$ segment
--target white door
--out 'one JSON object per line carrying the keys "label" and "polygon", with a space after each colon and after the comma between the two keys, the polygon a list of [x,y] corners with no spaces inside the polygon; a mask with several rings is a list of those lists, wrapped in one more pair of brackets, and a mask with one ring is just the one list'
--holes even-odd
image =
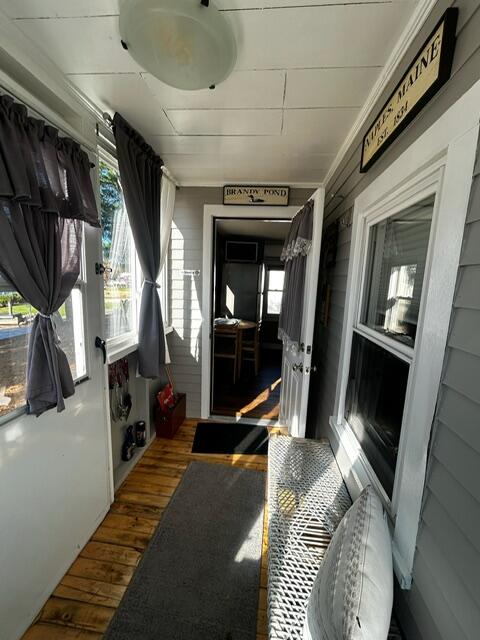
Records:
{"label": "white door", "polygon": [[[2,485],[10,489],[0,491],[0,511],[3,517],[0,527],[0,563],[2,574],[10,576],[16,585],[13,590],[6,579],[0,586],[0,637],[5,638],[19,638],[23,633],[108,510],[112,497],[109,432],[105,402],[105,373],[102,354],[94,345],[95,337],[102,334],[101,294],[102,280],[95,272],[95,263],[100,261],[100,230],[85,226],[85,269],[66,304],[62,322],[57,321],[57,330],[70,362],[75,363],[76,394],[66,400],[66,410],[60,413],[53,409],[36,418],[19,411],[2,418],[0,429],[0,476]],[[0,338],[0,362],[4,367],[6,355]]]}
{"label": "white door", "polygon": [[324,189],[319,187],[312,197],[314,202],[312,244],[307,260],[305,284],[305,292],[302,313],[302,327],[300,345],[292,345],[287,340],[283,339],[282,368],[282,383],[280,403],[280,422],[288,427],[290,435],[298,437],[304,437],[305,433],[309,386],[312,352],[312,346],[320,254],[324,207]]}

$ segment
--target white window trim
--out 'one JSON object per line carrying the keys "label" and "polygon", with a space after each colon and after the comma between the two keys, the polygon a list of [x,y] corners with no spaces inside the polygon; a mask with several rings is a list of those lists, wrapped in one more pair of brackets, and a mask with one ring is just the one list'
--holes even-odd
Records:
{"label": "white window trim", "polygon": [[[351,251],[347,281],[346,302],[342,335],[334,414],[330,419],[335,452],[343,474],[354,496],[368,483],[373,483],[389,510],[393,541],[394,570],[402,588],[411,588],[413,564],[425,479],[428,447],[443,363],[476,153],[480,112],[480,81],[448,110],[393,163],[356,198],[354,207]],[[372,224],[380,219],[423,199],[434,192],[436,197],[413,362],[410,371],[394,490],[390,502],[350,427],[344,418],[345,398],[350,361],[353,326],[357,324],[360,294],[363,289],[366,223]],[[395,343],[395,351],[401,351],[402,347]]]}

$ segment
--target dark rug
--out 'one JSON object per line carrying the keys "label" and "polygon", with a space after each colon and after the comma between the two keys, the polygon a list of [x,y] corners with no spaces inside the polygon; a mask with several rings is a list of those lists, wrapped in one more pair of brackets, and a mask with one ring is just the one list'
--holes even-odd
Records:
{"label": "dark rug", "polygon": [[167,508],[150,543],[104,636],[105,640],[255,640],[256,633],[261,561],[265,477],[263,472],[193,461],[188,467]]}
{"label": "dark rug", "polygon": [[199,422],[197,425],[191,453],[219,454],[245,454],[268,455],[268,432],[267,428],[253,425],[238,423],[207,423]]}

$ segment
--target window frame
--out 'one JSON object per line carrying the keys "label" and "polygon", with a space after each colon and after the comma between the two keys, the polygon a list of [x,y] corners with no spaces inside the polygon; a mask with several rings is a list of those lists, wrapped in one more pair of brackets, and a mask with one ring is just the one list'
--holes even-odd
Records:
{"label": "window frame", "polygon": [[[132,293],[131,297],[132,303],[132,320],[133,326],[131,330],[122,334],[106,339],[108,357],[108,361],[111,362],[135,350],[138,345],[138,330],[140,303],[141,294],[143,282],[143,277],[138,257],[135,246],[134,238],[129,225],[128,226],[130,233],[130,256],[132,268]],[[117,159],[108,151],[103,146],[99,145],[98,150],[99,162],[107,165],[119,175],[120,175]],[[105,320],[106,316],[105,307],[105,286],[102,287],[103,306],[104,328],[106,325]],[[100,174],[100,168],[99,166],[98,179],[99,208],[101,213]],[[102,261],[103,259],[103,247],[102,250]]]}
{"label": "window frame", "polygon": [[[347,281],[346,299],[334,411],[330,419],[332,441],[341,470],[354,498],[369,483],[376,488],[387,510],[392,536],[394,570],[402,588],[409,589],[411,585],[414,555],[424,489],[431,431],[440,383],[471,184],[478,136],[478,124],[473,103],[460,99],[461,106],[455,105],[418,139],[355,199],[353,217],[352,240]],[[415,344],[413,348],[393,340],[367,327],[360,330],[368,338],[407,360],[412,357],[409,376],[392,500],[388,498],[353,432],[344,417],[346,392],[354,326],[361,324],[361,300],[365,290],[367,241],[366,227],[419,202],[432,195],[435,199]],[[452,115],[456,106],[459,113]]]}
{"label": "window frame", "polygon": [[270,282],[270,271],[280,271],[285,272],[284,268],[280,264],[264,263],[265,273],[265,277],[263,289],[263,311],[262,318],[266,320],[279,320],[280,313],[276,314],[268,313],[268,296],[270,291],[276,292],[281,291],[283,295],[283,290],[275,289],[271,290],[269,286]]}
{"label": "window frame", "polygon": [[[409,435],[416,425],[409,418],[416,410],[412,393],[412,388],[417,379],[418,353],[421,347],[417,348],[424,328],[427,285],[431,276],[432,258],[434,247],[434,231],[436,227],[439,208],[437,195],[443,176],[443,167],[439,166],[432,176],[416,185],[413,193],[407,194],[405,200],[400,193],[398,202],[392,206],[388,202],[378,210],[358,212],[358,231],[360,248],[358,262],[359,276],[356,289],[352,296],[351,303],[354,307],[348,353],[348,363],[350,367],[353,333],[356,333],[409,364],[409,371],[397,460],[392,498],[388,496],[362,449],[362,454],[370,479],[381,496],[392,521],[395,521],[399,507],[402,482],[402,471],[408,451]],[[365,298],[368,275],[368,255],[372,230],[375,225],[396,215],[411,206],[419,203],[431,196],[435,197],[425,265],[417,328],[417,337],[413,348],[369,327],[362,322],[362,314]],[[342,406],[337,415],[338,419],[342,410],[342,420],[357,441],[353,430],[344,416],[346,391],[348,380],[347,376]],[[343,355],[347,359],[347,352]]]}

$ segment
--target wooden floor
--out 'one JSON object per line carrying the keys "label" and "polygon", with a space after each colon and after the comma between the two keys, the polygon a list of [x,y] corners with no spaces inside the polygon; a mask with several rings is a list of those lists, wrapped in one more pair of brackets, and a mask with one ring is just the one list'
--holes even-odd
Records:
{"label": "wooden floor", "polygon": [[[239,455],[219,455],[191,454],[191,448],[197,419],[186,420],[174,440],[156,439],[119,489],[109,512],[44,606],[36,621],[24,635],[24,640],[99,640],[103,635],[131,579],[137,565],[165,509],[189,462],[195,460],[262,470],[266,470],[267,456]],[[267,640],[266,613],[267,559],[266,519],[265,519],[257,624],[257,640]]]}
{"label": "wooden floor", "polygon": [[281,375],[281,367],[280,356],[277,360],[262,358],[262,364],[259,374],[255,377],[252,365],[245,365],[242,370],[242,376],[234,385],[231,378],[231,372],[225,367],[219,367],[216,362],[214,374],[218,372],[217,376],[214,375],[214,388],[212,414],[219,415],[242,417],[260,419],[278,420],[280,403]]}

